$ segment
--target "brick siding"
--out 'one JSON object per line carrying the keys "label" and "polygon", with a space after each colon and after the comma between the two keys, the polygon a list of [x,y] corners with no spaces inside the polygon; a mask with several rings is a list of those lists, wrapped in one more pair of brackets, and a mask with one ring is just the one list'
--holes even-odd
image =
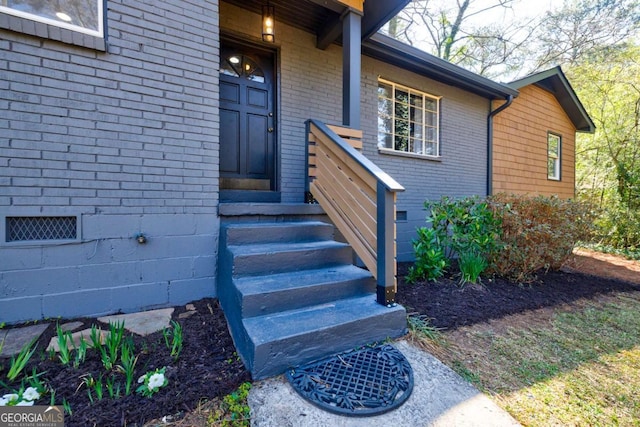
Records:
{"label": "brick siding", "polygon": [[[215,294],[215,265],[218,231],[218,58],[219,54],[218,1],[168,1],[151,4],[140,0],[109,0],[107,16],[108,35],[106,51],[90,49],[0,28],[0,132],[0,219],[7,215],[77,215],[81,224],[80,241],[72,244],[14,245],[0,242],[0,321],[15,321],[52,316],[85,315],[137,309],[178,303]],[[149,236],[147,245],[138,245],[132,237],[141,232]]]}

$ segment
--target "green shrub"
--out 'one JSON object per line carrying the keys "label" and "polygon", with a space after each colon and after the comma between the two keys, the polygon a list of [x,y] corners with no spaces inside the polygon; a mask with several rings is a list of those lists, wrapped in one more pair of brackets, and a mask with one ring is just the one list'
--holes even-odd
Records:
{"label": "green shrub", "polygon": [[411,283],[422,279],[435,280],[443,275],[449,265],[449,259],[456,257],[464,257],[464,261],[460,263],[462,275],[461,284],[469,281],[477,282],[479,276],[486,268],[492,252],[498,249],[498,240],[500,223],[486,202],[476,197],[455,200],[444,196],[439,202],[425,202],[425,208],[431,212],[426,221],[431,223],[431,228],[423,227],[418,230],[418,238],[414,240],[415,264],[410,270],[407,278]]}
{"label": "green shrub", "polygon": [[436,231],[431,228],[422,227],[417,229],[418,238],[413,241],[413,246],[416,260],[414,264],[410,269],[407,279],[410,283],[414,283],[419,280],[435,280],[443,276],[445,271],[449,264],[439,241]]}
{"label": "green shrub", "polygon": [[597,239],[598,243],[606,246],[610,246],[614,248],[627,250],[633,252],[640,249],[640,211],[619,206],[612,206],[603,211],[599,217],[595,222],[597,233]]}
{"label": "green shrub", "polygon": [[438,202],[425,202],[425,208],[431,212],[431,220],[432,226],[436,231],[439,241],[444,245],[448,258],[470,251],[486,256],[498,249],[497,240],[500,230],[500,221],[486,202],[477,197],[472,197],[455,200],[445,196]]}
{"label": "green shrub", "polygon": [[501,220],[501,231],[499,239],[502,246],[501,251],[494,251],[490,263],[492,272],[509,279],[521,282],[533,281],[535,272],[541,269],[558,270],[571,254],[577,242],[588,240],[591,235],[594,216],[586,205],[570,200],[561,200],[556,197],[538,197],[498,194],[488,198],[489,206]]}

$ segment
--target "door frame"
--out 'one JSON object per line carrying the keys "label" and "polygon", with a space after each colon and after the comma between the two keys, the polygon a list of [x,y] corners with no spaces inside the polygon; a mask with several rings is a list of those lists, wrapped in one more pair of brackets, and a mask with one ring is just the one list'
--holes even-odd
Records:
{"label": "door frame", "polygon": [[[224,31],[220,32],[220,47],[219,51],[221,55],[223,45],[228,46],[236,46],[239,48],[270,54],[273,58],[272,80],[273,124],[274,131],[273,140],[273,188],[269,191],[224,190],[220,189],[220,202],[264,202],[279,203],[281,200],[281,194],[280,190],[281,186],[280,175],[281,167],[280,144],[280,123],[279,119],[280,113],[279,93],[280,87],[280,51],[279,47],[272,44],[263,42],[259,39],[248,38],[245,36]],[[217,71],[219,77],[219,66]]]}

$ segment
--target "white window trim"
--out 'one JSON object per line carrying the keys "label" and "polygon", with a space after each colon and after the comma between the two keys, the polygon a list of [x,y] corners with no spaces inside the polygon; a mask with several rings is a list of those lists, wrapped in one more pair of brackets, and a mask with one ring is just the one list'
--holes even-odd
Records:
{"label": "white window trim", "polygon": [[104,18],[105,2],[108,0],[94,0],[98,2],[98,30],[93,30],[71,24],[40,16],[27,12],[20,11],[15,9],[3,6],[0,6],[0,12],[3,13],[25,19],[50,25],[93,36],[101,38],[104,38],[105,34],[104,27],[105,22]]}
{"label": "white window trim", "polygon": [[[549,131],[547,134],[547,180],[560,181],[561,179],[561,169],[562,161],[561,163],[562,155],[562,137],[560,134]],[[558,141],[558,151],[557,156],[554,160],[556,165],[555,169],[555,175],[549,175],[548,165],[549,159],[553,158],[551,155],[549,148],[549,142],[551,137],[556,137]]]}
{"label": "white window trim", "polygon": [[[378,146],[379,153],[397,155],[403,157],[417,158],[433,160],[441,160],[440,135],[440,113],[441,115],[440,103],[442,96],[433,95],[426,92],[385,79],[381,77],[378,77],[378,83],[382,82],[383,83],[392,86],[395,94],[396,88],[420,95],[424,98],[429,98],[436,101],[436,142],[436,155],[421,154],[408,151],[397,150],[394,148],[382,147]],[[427,132],[426,133],[425,116],[426,109],[423,105],[422,110],[423,137],[422,142],[424,145]],[[395,106],[392,112],[392,121],[395,127]],[[395,98],[393,96],[391,100],[395,102]],[[378,101],[379,97],[377,94],[376,100]],[[377,120],[379,117],[377,114],[376,116]]]}

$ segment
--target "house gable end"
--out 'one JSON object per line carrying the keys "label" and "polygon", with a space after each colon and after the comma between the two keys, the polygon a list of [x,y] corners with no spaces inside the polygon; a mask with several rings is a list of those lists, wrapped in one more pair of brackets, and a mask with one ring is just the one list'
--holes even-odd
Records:
{"label": "house gable end", "polygon": [[566,77],[559,66],[515,81],[508,84],[511,87],[518,90],[530,85],[535,85],[553,94],[573,123],[577,131],[591,133],[595,132],[595,125]]}

